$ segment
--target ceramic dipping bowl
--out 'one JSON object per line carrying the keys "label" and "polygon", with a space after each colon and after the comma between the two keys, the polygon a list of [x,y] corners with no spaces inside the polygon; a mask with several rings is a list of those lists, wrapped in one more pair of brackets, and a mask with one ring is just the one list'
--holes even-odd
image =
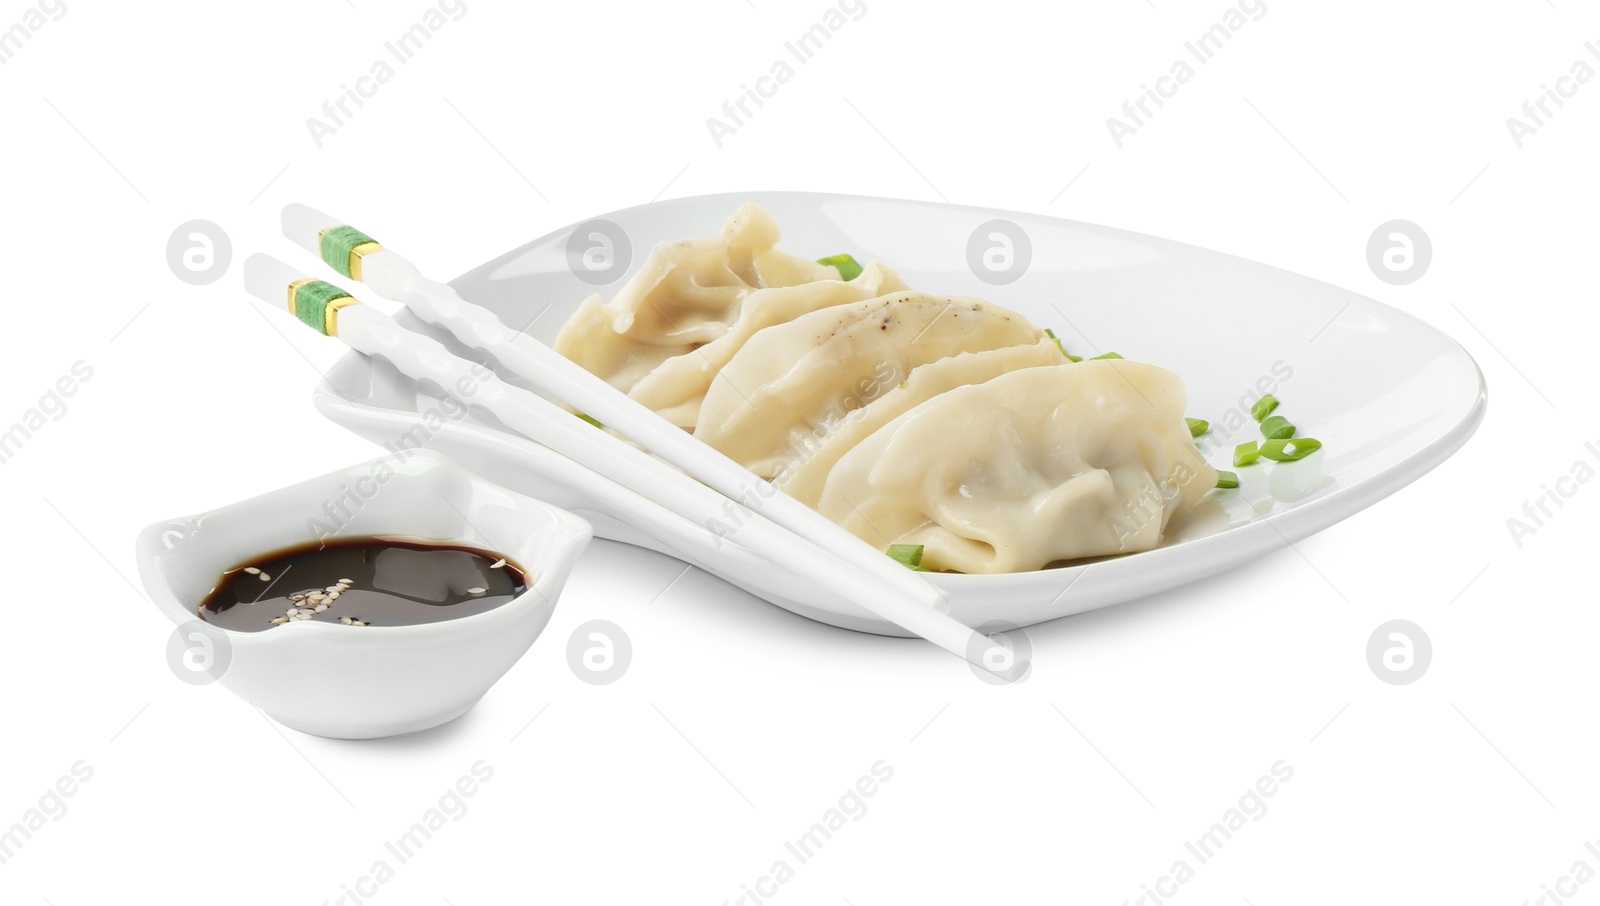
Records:
{"label": "ceramic dipping bowl", "polygon": [[[176,673],[194,683],[215,680],[283,725],[318,736],[355,739],[400,735],[432,728],[464,714],[527,651],[549,620],[561,590],[592,532],[587,521],[478,477],[432,452],[415,450],[364,463],[205,513],[156,523],[139,534],[137,552],[141,579],[156,606],[179,627],[167,649]],[[505,604],[477,614],[420,625],[355,627],[320,621],[293,621],[258,632],[232,631],[198,619],[197,608],[225,571],[282,549],[326,539],[373,537],[458,543],[500,556],[527,575],[528,590]]]}

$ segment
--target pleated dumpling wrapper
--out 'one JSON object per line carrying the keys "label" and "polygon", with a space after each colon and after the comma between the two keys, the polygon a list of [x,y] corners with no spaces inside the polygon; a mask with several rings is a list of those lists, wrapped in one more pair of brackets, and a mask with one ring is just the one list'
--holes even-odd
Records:
{"label": "pleated dumpling wrapper", "polygon": [[781,490],[812,507],[817,505],[828,475],[841,457],[884,425],[918,405],[940,394],[958,387],[982,383],[1000,375],[1025,368],[1064,364],[1069,361],[1055,340],[1047,338],[1036,343],[975,352],[962,353],[916,367],[903,383],[861,409],[851,412],[812,450],[809,458],[797,463],[782,476],[778,486]]}
{"label": "pleated dumpling wrapper", "polygon": [[664,361],[633,385],[628,395],[682,428],[695,427],[705,395],[716,375],[757,332],[821,309],[861,301],[907,289],[903,280],[887,266],[873,260],[853,280],[824,279],[796,285],[758,289],[745,298],[735,323],[716,340]]}
{"label": "pleated dumpling wrapper", "polygon": [[608,305],[596,294],[585,300],[564,325],[555,342],[556,350],[625,392],[663,360],[687,352],[722,335],[737,319],[744,299],[759,288],[838,279],[838,270],[775,249],[780,233],[772,216],[758,205],[746,203],[727,219],[718,237],[659,243],[651,252],[640,271],[627,281]]}
{"label": "pleated dumpling wrapper", "polygon": [[870,300],[823,309],[757,332],[714,378],[706,394],[694,429],[695,436],[764,478],[780,480],[849,414],[895,388],[915,367],[960,353],[1035,343],[1045,335],[1016,312],[976,299],[903,292]]}
{"label": "pleated dumpling wrapper", "polygon": [[1217,473],[1200,455],[1184,419],[1187,392],[1176,374],[1153,365],[1125,360],[1094,360],[1072,364],[1024,369],[938,395],[888,423],[841,457],[824,486],[818,510],[879,549],[895,544],[924,545],[923,568],[968,573],[1003,573],[1035,570],[1057,561],[1144,551],[1156,546],[1170,521],[1193,508],[1216,485]]}

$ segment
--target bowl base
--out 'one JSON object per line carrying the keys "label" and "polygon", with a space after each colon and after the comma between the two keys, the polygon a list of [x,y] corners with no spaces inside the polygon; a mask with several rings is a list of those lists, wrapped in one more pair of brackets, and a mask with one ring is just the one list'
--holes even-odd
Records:
{"label": "bowl base", "polygon": [[475,698],[464,705],[430,715],[385,724],[364,724],[356,722],[326,721],[303,721],[266,712],[269,717],[281,725],[306,734],[327,738],[356,740],[386,738],[411,734],[429,730],[450,722],[466,714],[480,700]]}

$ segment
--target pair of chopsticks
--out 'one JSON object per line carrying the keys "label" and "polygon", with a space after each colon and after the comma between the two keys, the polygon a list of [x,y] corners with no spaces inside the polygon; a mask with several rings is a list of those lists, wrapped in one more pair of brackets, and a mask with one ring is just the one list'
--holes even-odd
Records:
{"label": "pair of chopsticks", "polygon": [[[464,404],[481,407],[516,432],[582,464],[648,500],[794,570],[873,613],[1005,680],[1023,679],[1031,666],[1009,648],[950,617],[947,597],[931,583],[541,343],[504,325],[491,311],[463,300],[452,287],[425,277],[410,261],[338,220],[300,204],[290,204],[281,215],[285,237],[317,255],[340,273],[403,305],[424,322],[446,330],[465,346],[487,354],[499,373],[486,378],[436,340],[410,330],[336,286],[310,277],[266,255],[254,254],[243,265],[247,292],[276,307],[284,307],[306,324],[368,356],[385,359],[410,378],[431,383]],[[599,430],[538,394],[502,380],[499,375],[513,375],[616,431]],[[468,396],[455,388],[475,387]]]}

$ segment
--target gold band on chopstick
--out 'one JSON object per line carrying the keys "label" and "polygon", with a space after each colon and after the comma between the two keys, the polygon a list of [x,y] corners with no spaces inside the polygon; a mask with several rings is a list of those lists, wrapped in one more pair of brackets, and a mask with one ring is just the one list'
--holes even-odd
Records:
{"label": "gold band on chopstick", "polygon": [[324,306],[323,313],[324,320],[323,332],[330,337],[338,336],[336,315],[344,307],[360,304],[358,300],[347,295],[330,301]]}
{"label": "gold band on chopstick", "polygon": [[365,255],[382,250],[382,246],[374,240],[354,246],[350,251],[347,259],[349,276],[358,281],[364,282],[362,274],[362,259]]}

